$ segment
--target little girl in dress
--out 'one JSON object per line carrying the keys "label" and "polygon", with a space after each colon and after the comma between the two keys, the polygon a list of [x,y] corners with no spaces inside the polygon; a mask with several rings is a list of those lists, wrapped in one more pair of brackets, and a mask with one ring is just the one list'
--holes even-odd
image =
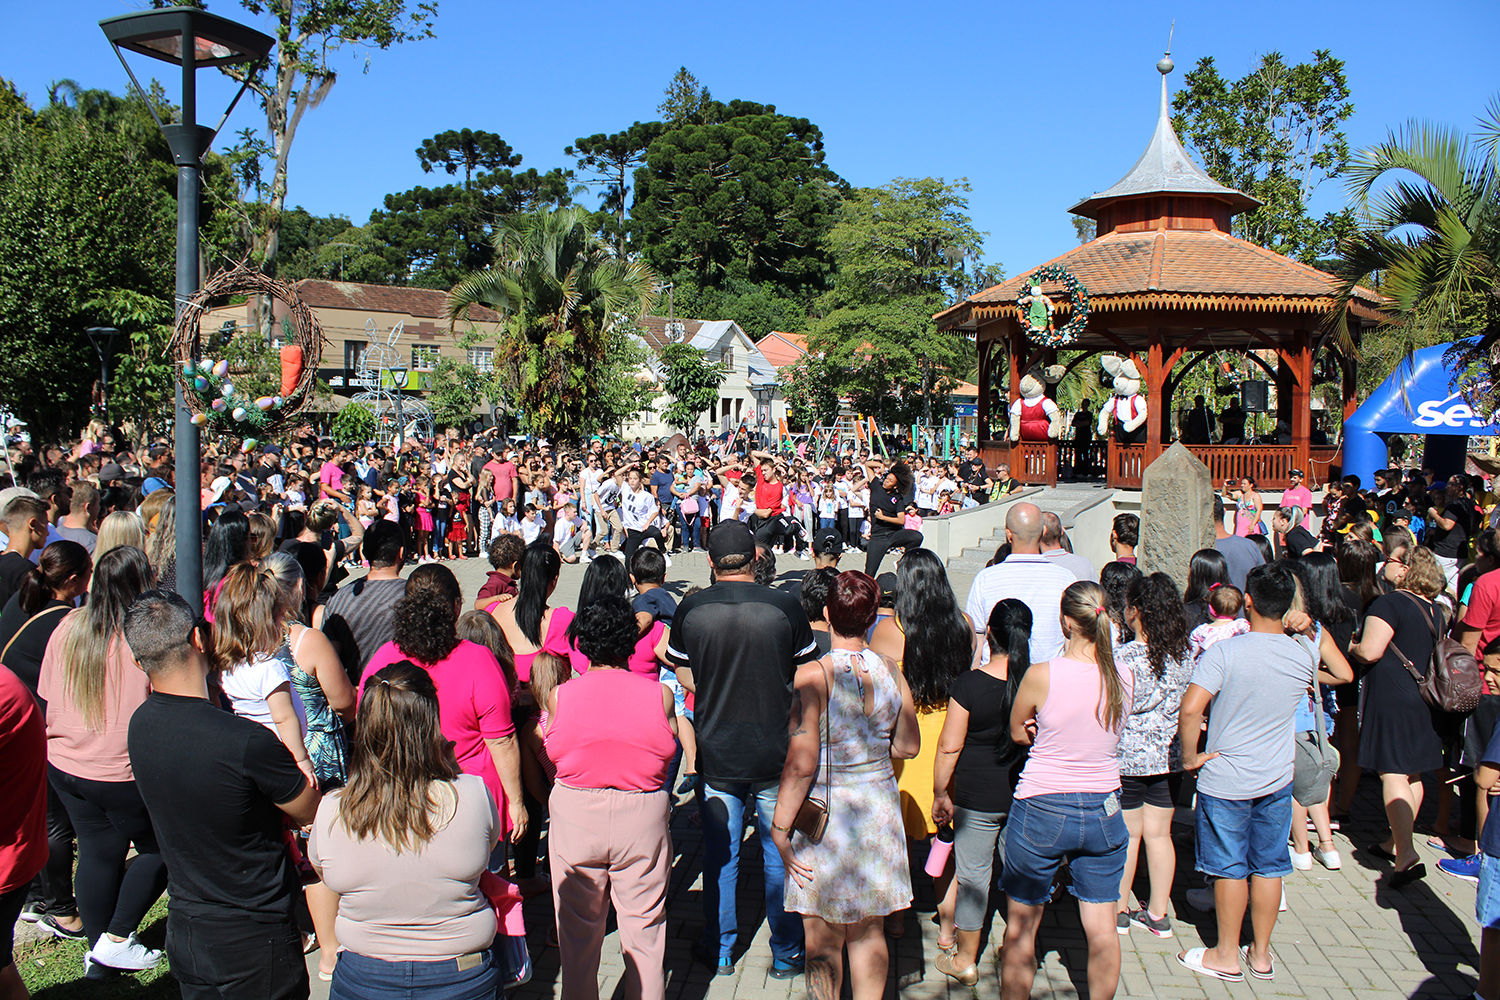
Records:
{"label": "little girl in dress", "polygon": [[1208,602],[1213,615],[1212,620],[1194,629],[1190,635],[1191,651],[1195,660],[1207,649],[1218,642],[1233,636],[1249,633],[1249,622],[1239,616],[1244,606],[1243,593],[1232,585],[1212,584],[1208,596]]}

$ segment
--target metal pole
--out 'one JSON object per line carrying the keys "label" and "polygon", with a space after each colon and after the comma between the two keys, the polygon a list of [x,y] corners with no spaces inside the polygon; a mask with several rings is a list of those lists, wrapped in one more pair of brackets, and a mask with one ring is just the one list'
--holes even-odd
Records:
{"label": "metal pole", "polygon": [[[176,589],[196,612],[201,613],[203,600],[201,483],[198,427],[192,423],[182,388],[180,369],[176,374],[174,456],[175,469],[176,549]],[[178,165],[178,218],[176,272],[176,316],[180,317],[187,303],[199,290],[199,214],[201,150],[192,165]],[[195,60],[192,40],[184,40],[182,122],[190,127],[196,124]]]}

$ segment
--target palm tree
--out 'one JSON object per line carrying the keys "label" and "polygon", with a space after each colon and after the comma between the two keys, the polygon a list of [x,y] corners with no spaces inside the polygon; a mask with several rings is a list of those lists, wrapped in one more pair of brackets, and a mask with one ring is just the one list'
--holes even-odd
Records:
{"label": "palm tree", "polygon": [[[1416,348],[1478,334],[1479,343],[1457,348],[1449,358],[1460,367],[1478,366],[1495,386],[1500,367],[1500,223],[1500,97],[1492,98],[1472,137],[1450,127],[1415,121],[1389,134],[1385,142],[1357,154],[1349,169],[1349,187],[1366,223],[1340,250],[1341,304],[1346,307],[1357,286],[1378,274],[1380,291],[1386,296],[1384,331],[1398,342],[1400,355],[1408,360]],[[1376,184],[1396,173],[1415,176],[1397,178],[1372,199]],[[1346,331],[1342,315],[1336,317],[1338,335]]]}
{"label": "palm tree", "polygon": [[650,267],[640,260],[620,259],[590,227],[590,214],[578,206],[538,210],[505,219],[492,236],[493,264],[464,278],[450,290],[447,307],[450,331],[473,305],[487,306],[501,314],[503,320],[497,348],[497,363],[513,385],[513,401],[522,408],[533,427],[551,436],[571,437],[590,425],[590,401],[598,388],[590,376],[603,363],[614,326],[644,317],[656,301],[657,277]]}

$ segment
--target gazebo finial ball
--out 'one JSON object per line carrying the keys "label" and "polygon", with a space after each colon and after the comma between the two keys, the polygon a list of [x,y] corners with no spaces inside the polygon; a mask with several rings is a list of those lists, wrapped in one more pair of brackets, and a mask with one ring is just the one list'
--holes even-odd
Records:
{"label": "gazebo finial ball", "polygon": [[1171,73],[1175,66],[1174,62],[1169,55],[1164,55],[1162,59],[1157,62],[1156,67],[1160,73],[1164,76]]}

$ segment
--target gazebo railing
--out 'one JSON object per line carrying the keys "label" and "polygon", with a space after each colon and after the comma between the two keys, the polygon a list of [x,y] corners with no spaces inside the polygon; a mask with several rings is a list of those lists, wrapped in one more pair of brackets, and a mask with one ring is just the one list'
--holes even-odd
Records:
{"label": "gazebo railing", "polygon": [[[1290,487],[1290,470],[1298,467],[1298,448],[1293,445],[1187,445],[1188,449],[1208,467],[1213,485],[1217,489],[1227,479],[1251,478],[1260,489],[1285,489]],[[1120,445],[1112,441],[1108,445],[1108,485],[1116,488],[1139,489],[1145,464],[1145,445]]]}
{"label": "gazebo railing", "polygon": [[1021,441],[1011,445],[1012,475],[1025,485],[1035,485],[1056,486],[1058,477],[1058,445],[1054,442],[1031,442]]}

